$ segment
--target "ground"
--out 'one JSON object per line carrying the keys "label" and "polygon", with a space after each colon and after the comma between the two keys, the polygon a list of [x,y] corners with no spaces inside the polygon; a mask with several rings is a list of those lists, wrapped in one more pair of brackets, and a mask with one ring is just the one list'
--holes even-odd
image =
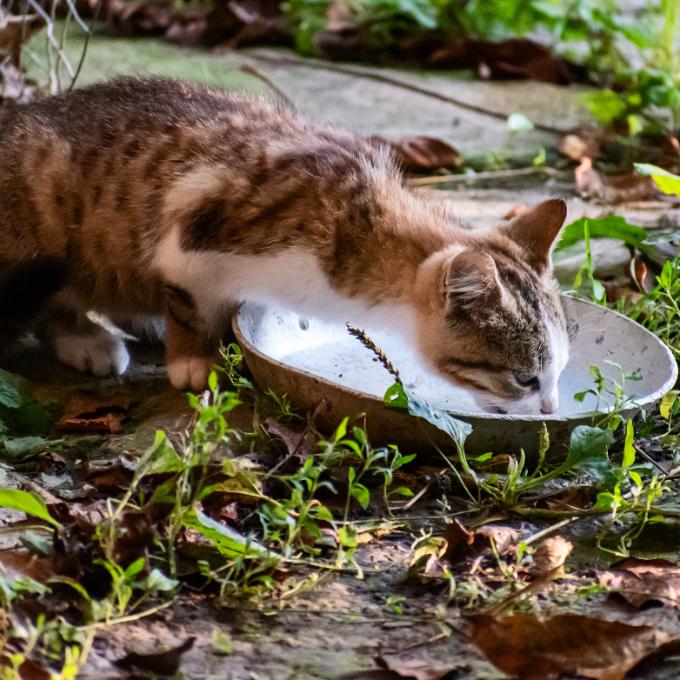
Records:
{"label": "ground", "polygon": [[[310,582],[289,594],[285,580],[276,598],[221,605],[191,590],[154,615],[109,626],[96,639],[81,678],[134,677],[112,664],[129,652],[150,653],[173,647],[192,635],[196,644],[183,656],[182,677],[242,680],[323,680],[411,677],[383,669],[386,663],[403,669],[408,658],[421,662],[420,678],[503,678],[469,638],[466,614],[475,611],[475,577],[460,580],[454,606],[446,609],[446,582],[407,575],[414,537],[432,528],[436,504],[434,497],[410,519],[399,518],[361,547],[357,559],[367,570],[362,580],[350,571],[319,570],[310,572]],[[474,81],[463,74],[429,74],[351,66],[345,73],[280,50],[254,49],[225,53],[187,50],[152,40],[118,40],[99,36],[91,42],[80,82],[84,83],[122,73],[157,73],[205,81],[231,88],[275,96],[262,81],[240,69],[247,64],[269,78],[306,113],[366,132],[392,138],[423,134],[445,140],[465,154],[482,158],[502,155],[506,160],[534,158],[542,148],[554,146],[559,133],[538,129],[510,133],[505,118],[520,112],[542,127],[565,131],[589,119],[580,102],[578,88],[564,88],[531,82],[495,83]],[[160,347],[138,348],[135,363],[123,379],[84,378],[54,363],[38,349],[28,351],[7,368],[31,379],[38,399],[60,411],[77,395],[93,401],[125,403],[122,434],[68,436],[68,445],[44,465],[35,482],[67,501],[87,498],[93,490],[82,483],[85,471],[106,470],[122,457],[134,459],[151,443],[158,427],[177,435],[189,425],[190,413],[184,396],[171,389],[163,374]],[[501,220],[513,207],[556,195],[568,197],[570,217],[606,215],[612,207],[582,200],[575,193],[571,171],[548,172],[538,167],[528,175],[502,169],[489,179],[456,177],[436,187],[437,197],[454,202],[461,217],[474,226],[489,226]],[[534,603],[536,612],[560,612],[560,603],[570,597],[570,610],[628,623],[657,626],[677,637],[680,631],[677,609],[655,608],[636,611],[600,592],[573,594],[594,583],[594,569],[604,569],[614,558],[591,547],[601,521],[584,517],[556,530],[576,545],[569,567],[571,574],[548,585]],[[650,229],[680,225],[680,211],[665,204],[651,202],[618,206],[617,212]],[[595,260],[600,272],[619,274],[630,258],[627,247],[604,239],[595,244]],[[647,554],[677,559],[677,523],[669,522],[661,536],[650,534]],[[525,540],[559,520],[521,520],[501,513],[496,519],[515,528]],[[556,273],[569,286],[583,258],[579,248],[560,259]],[[676,662],[639,677],[677,678],[680,665]],[[441,96],[491,110],[497,115],[486,115],[442,100]],[[28,481],[21,470],[5,472],[11,485]],[[13,547],[16,534],[1,535],[3,547]],[[497,567],[485,561],[486,578],[493,576]],[[412,91],[411,86],[427,89],[441,98]],[[376,74],[402,84],[375,81]],[[462,515],[468,526],[480,517]],[[227,633],[232,649],[218,639]],[[69,46],[75,56],[78,43]]]}

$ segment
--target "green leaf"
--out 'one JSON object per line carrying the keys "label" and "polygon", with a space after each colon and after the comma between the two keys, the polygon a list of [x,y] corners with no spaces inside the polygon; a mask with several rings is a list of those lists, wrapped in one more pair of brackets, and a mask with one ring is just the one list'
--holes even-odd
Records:
{"label": "green leaf", "polygon": [[13,385],[0,381],[0,404],[11,409],[17,409],[21,404],[21,395],[17,389]]}
{"label": "green leaf", "polygon": [[45,447],[48,441],[41,437],[29,436],[28,437],[10,438],[5,439],[2,443],[3,450],[3,456],[15,463],[27,458],[37,453]]}
{"label": "green leaf", "polygon": [[180,582],[167,576],[160,570],[154,567],[145,579],[144,586],[146,590],[158,592],[170,592],[176,589],[179,585]]}
{"label": "green leaf", "polygon": [[680,393],[680,391],[676,390],[672,390],[667,393],[662,399],[659,408],[660,414],[665,420],[669,420],[671,416],[671,411]]}
{"label": "green leaf", "polygon": [[633,482],[638,488],[642,488],[643,483],[641,477],[636,471],[632,470],[628,470],[628,474],[630,478]]}
{"label": "green leaf", "polygon": [[589,230],[590,238],[610,238],[620,240],[633,247],[639,247],[649,233],[643,228],[629,223],[625,218],[620,216],[612,215],[598,218],[579,218],[565,227],[555,250],[561,250],[573,245],[584,238],[586,222]]}
{"label": "green leaf", "polygon": [[565,471],[571,469],[581,469],[598,481],[604,481],[609,475],[611,471],[611,463],[608,457],[608,450],[613,440],[614,436],[611,430],[582,425],[575,428],[571,434],[569,450],[566,460],[560,468]]}
{"label": "green leaf", "polygon": [[62,525],[51,516],[43,499],[35,494],[15,489],[0,489],[0,507],[12,509],[24,512],[28,515],[44,520],[56,528],[60,528]]}
{"label": "green leaf", "polygon": [[368,508],[370,501],[370,492],[365,485],[357,483],[352,486],[351,490],[351,494],[357,501],[364,510]]}
{"label": "green leaf", "polygon": [[643,163],[635,163],[635,169],[638,174],[645,176],[650,176],[662,192],[680,197],[680,176],[671,173],[655,165]]}
{"label": "green leaf", "polygon": [[264,546],[232,529],[213,520],[199,510],[192,510],[183,516],[183,525],[198,532],[210,541],[219,552],[228,557],[233,558],[241,556],[276,557],[274,553],[267,550]]}
{"label": "green leaf", "polygon": [[407,497],[413,497],[414,493],[411,489],[407,487],[401,486],[391,490],[390,491],[391,494],[398,494]]}
{"label": "green leaf", "polygon": [[349,548],[356,548],[358,544],[356,532],[350,525],[341,526],[338,530],[338,539],[342,546]]}
{"label": "green leaf", "polygon": [[154,442],[145,452],[140,459],[137,466],[137,473],[140,477],[156,474],[160,474],[183,471],[185,465],[172,444],[168,439],[164,431],[158,430],[156,433]]}
{"label": "green leaf", "polygon": [[125,569],[124,574],[127,579],[131,579],[142,571],[145,567],[146,562],[145,557],[140,557],[134,561]]}
{"label": "green leaf", "polygon": [[634,444],[634,430],[632,420],[627,421],[622,464],[622,468],[626,469],[627,468],[634,464],[636,455]]}
{"label": "green leaf", "polygon": [[598,122],[608,124],[627,113],[628,107],[621,97],[617,93],[610,89],[604,89],[599,91],[583,95],[582,99]]}
{"label": "green leaf", "polygon": [[385,394],[384,401],[389,407],[401,409],[405,408],[412,415],[422,418],[450,436],[461,448],[472,430],[472,426],[468,423],[455,418],[446,411],[436,408],[417,395],[406,391],[401,383],[396,383],[389,387]]}

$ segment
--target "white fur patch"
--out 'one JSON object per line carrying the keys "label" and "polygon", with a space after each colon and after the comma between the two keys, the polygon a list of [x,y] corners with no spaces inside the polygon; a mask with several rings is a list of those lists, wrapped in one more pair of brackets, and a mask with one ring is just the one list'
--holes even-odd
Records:
{"label": "white fur patch", "polygon": [[552,413],[556,411],[559,405],[558,383],[560,376],[568,361],[569,355],[569,340],[566,331],[557,328],[543,311],[543,320],[548,332],[550,360],[544,368],[540,377],[541,388],[539,393],[540,399],[540,408],[543,413]]}
{"label": "white fur patch", "polygon": [[83,373],[91,373],[97,376],[122,375],[128,367],[130,359],[124,341],[101,328],[90,334],[84,335],[61,335],[54,340],[55,352],[61,362]]}
{"label": "white fur patch", "polygon": [[315,256],[302,248],[290,248],[274,254],[254,255],[239,255],[209,251],[185,251],[180,247],[178,230],[174,230],[161,242],[154,264],[168,281],[189,291],[194,298],[200,314],[209,325],[219,323],[223,309],[230,303],[248,301],[285,306],[303,315],[307,314],[323,320],[347,321],[373,328],[390,328],[410,337],[415,331],[415,310],[407,303],[389,303],[371,306],[365,301],[340,295],[330,285]]}

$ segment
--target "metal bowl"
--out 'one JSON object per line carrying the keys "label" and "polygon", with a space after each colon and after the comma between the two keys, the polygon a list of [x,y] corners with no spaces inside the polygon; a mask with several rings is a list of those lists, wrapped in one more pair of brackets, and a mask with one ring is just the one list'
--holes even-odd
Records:
{"label": "metal bowl", "polygon": [[[570,317],[579,324],[579,332],[571,347],[571,359],[560,380],[560,409],[553,415],[494,414],[481,412],[466,392],[431,374],[410,349],[394,336],[384,332],[368,333],[398,369],[406,386],[432,404],[471,424],[473,430],[466,443],[466,451],[473,456],[487,451],[516,453],[522,448],[529,456],[537,450],[542,424],[546,423],[554,455],[564,451],[571,431],[576,425],[592,423],[593,417],[610,409],[613,402],[605,395],[600,400],[590,394],[582,401],[574,400],[574,394],[594,387],[590,366],[597,365],[606,378],[621,382],[621,369],[625,374],[638,373],[641,379],[624,383],[629,400],[623,412],[630,416],[640,409],[650,409],[676,382],[678,365],[669,349],[653,334],[621,314],[588,302],[565,298],[565,306]],[[245,303],[233,317],[233,328],[250,370],[260,386],[288,396],[294,404],[310,411],[317,410],[320,428],[332,430],[344,416],[365,413],[369,436],[374,444],[395,443],[403,449],[423,449],[432,444],[449,448],[451,442],[444,433],[422,420],[383,406],[383,395],[393,379],[372,353],[348,333],[345,326],[301,317],[296,313]]]}

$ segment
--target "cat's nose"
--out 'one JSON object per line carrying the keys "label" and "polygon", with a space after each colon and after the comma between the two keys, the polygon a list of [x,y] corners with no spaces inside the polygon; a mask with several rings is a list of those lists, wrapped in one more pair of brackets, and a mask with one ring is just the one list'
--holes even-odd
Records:
{"label": "cat's nose", "polygon": [[559,403],[557,395],[550,395],[542,397],[540,404],[540,409],[543,414],[549,414],[553,413],[558,409]]}

